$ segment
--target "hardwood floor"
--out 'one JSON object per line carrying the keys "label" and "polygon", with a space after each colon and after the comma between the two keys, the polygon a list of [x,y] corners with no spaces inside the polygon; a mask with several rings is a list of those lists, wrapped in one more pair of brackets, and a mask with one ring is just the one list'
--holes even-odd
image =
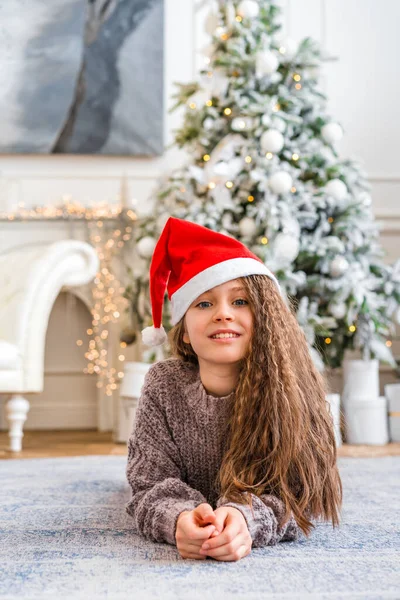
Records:
{"label": "hardwood floor", "polygon": [[[95,430],[55,430],[31,431],[27,430],[24,434],[22,451],[18,453],[8,451],[9,439],[7,432],[0,432],[0,459],[13,459],[36,458],[90,455],[127,455],[127,446],[123,443],[115,443],[111,432],[99,432]],[[350,457],[378,457],[392,455],[400,456],[400,443],[392,443],[381,446],[372,446],[360,445],[356,446],[344,444],[338,448],[338,455]]]}

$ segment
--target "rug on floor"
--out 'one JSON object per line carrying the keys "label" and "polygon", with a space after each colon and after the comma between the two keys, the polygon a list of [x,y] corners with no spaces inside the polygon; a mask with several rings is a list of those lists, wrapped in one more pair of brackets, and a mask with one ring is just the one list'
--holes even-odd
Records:
{"label": "rug on floor", "polygon": [[174,546],[147,541],[135,532],[132,519],[124,510],[131,493],[125,478],[126,457],[121,456],[83,456],[39,459],[17,459],[0,461],[1,496],[0,503],[0,598],[33,600],[47,598],[131,600],[198,600],[328,599],[375,600],[400,598],[400,540],[399,517],[400,495],[400,457],[362,458],[339,458],[338,463],[344,489],[344,498],[340,529],[334,529],[330,523],[318,522],[309,539],[301,534],[300,540],[252,550],[248,556],[236,562],[220,562],[210,558],[204,561],[182,559]]}

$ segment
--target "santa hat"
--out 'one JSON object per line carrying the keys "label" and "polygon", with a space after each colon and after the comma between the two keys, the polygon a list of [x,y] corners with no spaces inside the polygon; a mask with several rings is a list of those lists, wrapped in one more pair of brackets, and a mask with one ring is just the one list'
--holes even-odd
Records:
{"label": "santa hat", "polygon": [[168,339],[162,323],[162,311],[166,287],[169,299],[172,303],[172,325],[178,323],[192,303],[199,295],[216,286],[237,278],[254,274],[264,274],[272,279],[281,293],[279,283],[273,274],[256,255],[251,252],[245,245],[227,235],[219,233],[189,221],[171,217],[167,221],[155,247],[150,267],[150,296],[152,308],[153,326],[142,330],[142,342],[148,346],[160,346]]}

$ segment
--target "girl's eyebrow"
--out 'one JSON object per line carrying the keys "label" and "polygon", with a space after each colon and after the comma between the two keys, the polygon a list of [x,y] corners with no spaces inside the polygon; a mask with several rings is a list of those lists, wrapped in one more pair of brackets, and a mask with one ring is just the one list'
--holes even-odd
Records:
{"label": "girl's eyebrow", "polygon": [[[244,287],[240,287],[241,286],[237,287],[233,287],[229,289],[229,292],[240,291],[246,291]],[[206,294],[211,294],[215,293],[211,290],[210,290],[201,294],[199,297],[201,297]]]}

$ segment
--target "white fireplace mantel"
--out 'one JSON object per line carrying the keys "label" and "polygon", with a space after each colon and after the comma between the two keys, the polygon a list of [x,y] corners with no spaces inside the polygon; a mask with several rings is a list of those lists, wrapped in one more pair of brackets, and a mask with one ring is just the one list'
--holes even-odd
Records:
{"label": "white fireplace mantel", "polygon": [[[59,218],[55,219],[33,218],[26,220],[16,220],[10,221],[3,218],[0,222],[0,255],[16,248],[37,243],[46,244],[63,240],[77,240],[90,243],[90,234],[87,220],[82,218]],[[114,431],[117,412],[118,392],[111,398],[106,396],[102,388],[97,390],[97,427],[99,431]],[[93,306],[92,291],[93,283],[75,287],[71,292],[82,301],[90,312]],[[122,364],[118,362],[118,348],[119,344],[118,327],[109,326],[109,339],[110,345],[114,350],[110,358],[115,368],[120,369]],[[103,219],[109,228],[118,228],[122,225],[119,217]],[[0,419],[0,428],[5,428],[4,415]],[[0,395],[1,400],[7,398]],[[117,273],[118,278],[121,273]]]}

